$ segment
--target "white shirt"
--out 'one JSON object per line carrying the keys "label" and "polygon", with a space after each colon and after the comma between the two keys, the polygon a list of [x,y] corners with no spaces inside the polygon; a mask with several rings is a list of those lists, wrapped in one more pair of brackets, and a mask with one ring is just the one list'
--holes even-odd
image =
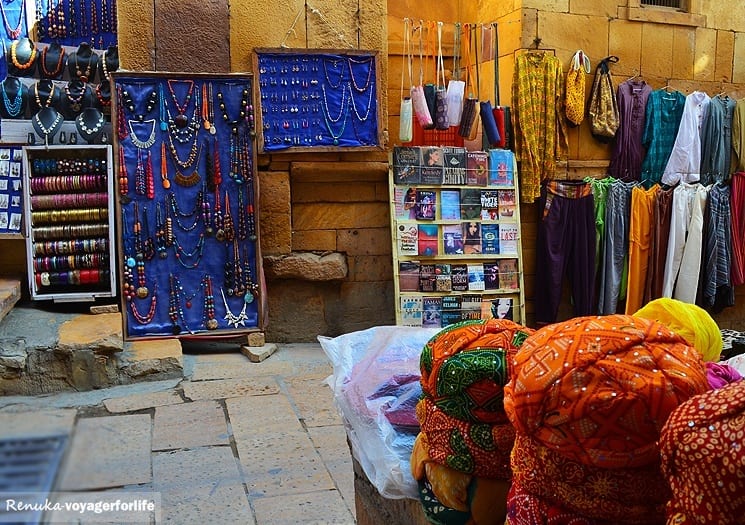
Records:
{"label": "white shirt", "polygon": [[661,179],[662,183],[672,186],[681,181],[692,183],[698,182],[700,178],[701,150],[701,137],[703,125],[708,114],[708,110],[711,99],[705,92],[695,91],[687,96],[678,132],[672,151]]}

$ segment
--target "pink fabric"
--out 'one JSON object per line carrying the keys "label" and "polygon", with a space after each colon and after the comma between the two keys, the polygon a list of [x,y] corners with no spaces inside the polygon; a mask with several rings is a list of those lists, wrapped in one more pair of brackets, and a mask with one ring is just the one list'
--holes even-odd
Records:
{"label": "pink fabric", "polygon": [[707,380],[711,388],[716,390],[734,382],[741,381],[743,378],[741,374],[734,368],[726,364],[710,362],[705,362]]}

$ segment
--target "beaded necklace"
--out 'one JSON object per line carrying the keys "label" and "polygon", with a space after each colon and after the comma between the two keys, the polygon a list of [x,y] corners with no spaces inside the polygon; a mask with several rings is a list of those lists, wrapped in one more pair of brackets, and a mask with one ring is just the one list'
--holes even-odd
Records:
{"label": "beaded necklace", "polygon": [[155,316],[157,308],[157,281],[154,285],[153,293],[151,294],[149,308],[146,314],[141,314],[137,308],[134,300],[128,297],[128,301],[131,313],[135,319],[139,324],[146,325],[151,323]]}
{"label": "beaded necklace", "polygon": [[[372,77],[373,65],[373,56],[366,60],[358,61],[348,57],[346,62],[348,63],[351,80],[352,85],[356,91],[361,93],[365,91],[370,85],[370,81]],[[362,87],[358,86],[353,72],[352,63],[360,65],[369,64],[367,76],[365,83]]]}
{"label": "beaded necklace", "polygon": [[[346,97],[346,87],[343,87],[341,97],[340,110],[339,114],[336,118],[332,118],[330,112],[325,88],[322,84],[322,98],[324,106],[326,118],[332,122],[335,123],[339,122],[344,115],[345,107],[348,105],[345,103]],[[353,98],[350,94],[350,98],[354,99]]]}
{"label": "beaded necklace", "polygon": [[[50,83],[49,92],[46,101],[42,104],[41,97],[39,91],[39,84],[42,81],[34,83],[34,90],[35,100],[39,108],[47,107],[51,106],[55,93],[56,89],[54,83]],[[0,4],[3,2],[0,0]]]}
{"label": "beaded necklace", "polygon": [[18,39],[22,31],[22,29],[25,11],[25,1],[21,1],[20,9],[19,18],[18,22],[15,28],[11,28],[5,8],[5,3],[2,1],[0,1],[0,12],[2,13],[2,17],[7,35],[8,35],[10,41]]}
{"label": "beaded necklace", "polygon": [[165,142],[161,142],[161,170],[160,174],[163,188],[167,190],[172,186],[168,177],[168,170],[166,154],[166,147]]}
{"label": "beaded necklace", "polygon": [[249,304],[253,302],[258,295],[259,289],[259,285],[253,280],[253,276],[251,268],[251,262],[248,256],[247,250],[244,246],[243,257],[244,269],[243,273],[245,280],[244,288],[245,290],[244,301]]}
{"label": "beaded necklace", "polygon": [[168,247],[167,242],[167,229],[165,220],[164,220],[162,207],[160,202],[156,202],[156,219],[155,242],[155,248],[159,258],[164,259],[168,257],[167,250]]}
{"label": "beaded necklace", "polygon": [[[200,232],[198,241],[193,250],[189,251],[185,250],[178,240],[178,238],[175,238],[175,247],[176,251],[175,256],[180,265],[187,269],[194,269],[198,267],[202,258],[205,241],[205,235]],[[185,259],[189,259],[191,258],[196,258],[191,262],[186,262]]]}
{"label": "beaded necklace", "polygon": [[96,97],[103,111],[108,114],[111,110],[111,94],[110,87],[108,83],[101,83],[96,86],[95,91]]}
{"label": "beaded necklace", "polygon": [[243,266],[241,262],[237,238],[233,242],[233,251],[232,262],[228,261],[226,256],[225,270],[224,275],[224,285],[229,296],[242,297],[245,292],[243,274]]}
{"label": "beaded necklace", "polygon": [[58,128],[62,121],[62,115],[52,108],[45,108],[45,110],[50,110],[55,113],[55,117],[49,126],[45,126],[41,120],[41,116],[42,111],[40,111],[33,116],[32,123],[38,127],[38,131],[46,138],[50,135],[55,134]]}
{"label": "beaded necklace", "polygon": [[54,46],[59,48],[58,57],[54,69],[50,71],[47,67],[47,58],[49,49],[55,44],[50,44],[42,49],[41,54],[40,66],[44,76],[48,78],[58,78],[62,72],[66,51],[62,46]]}
{"label": "beaded necklace", "polygon": [[209,331],[218,328],[218,322],[215,318],[215,312],[216,312],[214,299],[212,279],[210,275],[206,275],[204,279],[204,310],[203,315],[206,319],[205,322],[205,326]]}
{"label": "beaded necklace", "polygon": [[[184,128],[189,124],[189,120],[185,114],[191,100],[195,85],[194,81],[190,79],[178,81],[171,79],[167,79],[167,87],[175,107],[178,113],[175,118],[171,119],[169,113],[169,126],[172,122],[177,128]],[[175,89],[176,83],[184,83],[188,85],[186,96],[183,104],[179,104],[178,96]]]}
{"label": "beaded necklace", "polygon": [[122,103],[138,122],[143,122],[146,116],[153,110],[159,99],[158,93],[154,90],[150,91],[146,103],[145,112],[141,113],[137,113],[135,104],[130,93],[127,89],[122,89],[121,94],[121,99]]}
{"label": "beaded necklace", "polygon": [[[152,165],[152,158],[151,153],[148,149],[145,155],[141,149],[137,149],[137,161],[135,175],[135,192],[139,195],[145,196],[149,199],[154,199],[154,177]],[[143,155],[147,156],[143,159]]]}
{"label": "beaded necklace", "polygon": [[[339,67],[340,59],[327,59],[323,58],[323,68],[325,77],[328,84],[332,89],[337,89],[341,86],[344,73],[343,67]],[[329,75],[327,67],[327,62],[330,60],[334,68],[339,68],[339,79],[336,85],[333,84]]]}
{"label": "beaded necklace", "polygon": [[173,324],[172,329],[172,333],[175,335],[181,334],[182,328],[179,324],[179,320],[188,333],[194,333],[188,328],[181,303],[181,297],[183,293],[183,287],[178,277],[171,273],[169,276],[169,318]]}
{"label": "beaded necklace", "polygon": [[[78,51],[74,52],[74,62],[75,76],[80,80],[85,83],[87,83],[91,77],[92,68],[93,64],[96,60],[94,59],[94,55],[91,50],[87,58],[83,57],[85,61],[85,69],[83,70],[80,63],[80,53],[81,49],[78,47]],[[95,1],[91,3],[94,5]]]}
{"label": "beaded necklace", "polygon": [[184,169],[188,168],[197,161],[198,149],[198,138],[197,134],[194,135],[194,139],[189,150],[189,154],[185,160],[181,159],[173,141],[172,135],[169,133],[167,134],[168,140],[168,147],[174,161],[177,165]]}
{"label": "beaded necklace", "polygon": [[125,208],[122,206],[122,226],[124,234],[123,239],[123,274],[122,293],[129,302],[136,296],[136,288],[134,284],[134,269],[136,266],[136,259],[131,255],[132,247],[132,237],[128,234],[127,227],[128,225]]}
{"label": "beaded necklace", "polygon": [[235,237],[234,223],[233,222],[228,193],[226,190],[225,197],[225,210],[223,218],[223,237],[226,242],[232,242]]}
{"label": "beaded necklace", "polygon": [[201,146],[197,155],[197,159],[195,168],[191,174],[187,175],[183,173],[177,168],[175,170],[174,181],[178,184],[183,187],[193,187],[201,181],[201,177],[198,171],[198,167],[199,163],[198,160],[201,155]]}
{"label": "beaded necklace", "polygon": [[146,285],[145,264],[145,252],[142,240],[142,224],[140,221],[139,210],[137,201],[134,201],[134,221],[133,226],[134,240],[136,280],[137,281],[136,296],[141,299],[148,296],[149,291]]}
{"label": "beaded necklace", "polygon": [[[168,202],[172,211],[177,224],[183,230],[188,232],[194,230],[199,220],[199,215],[197,215],[197,210],[199,209],[199,205],[201,201],[201,195],[198,194],[194,207],[190,212],[186,213],[181,210],[178,205],[175,194],[174,192],[169,192],[168,197]],[[186,218],[193,217],[196,216],[192,225],[186,226],[181,222],[181,218]]]}
{"label": "beaded necklace", "polygon": [[350,96],[353,111],[360,122],[364,122],[368,119],[372,106],[372,96],[375,91],[371,89],[369,92],[368,99],[367,107],[364,116],[360,116],[360,114],[357,108],[354,96]]}
{"label": "beaded necklace", "polygon": [[3,102],[7,113],[10,117],[16,117],[21,113],[23,105],[22,84],[18,80],[18,87],[13,102],[9,98],[6,89],[6,81],[0,82],[0,90],[2,93]]}
{"label": "beaded necklace", "polygon": [[29,42],[30,48],[30,54],[27,62],[23,63],[18,61],[17,53],[17,49],[19,44],[22,40],[14,40],[11,45],[11,61],[14,67],[20,70],[25,70],[31,68],[34,64],[36,58],[37,52],[36,47],[31,40],[27,39],[22,39]]}
{"label": "beaded necklace", "polygon": [[129,190],[128,185],[128,175],[127,171],[126,160],[124,154],[123,146],[119,144],[118,154],[119,188],[120,195],[126,198],[128,194]]}
{"label": "beaded necklace", "polygon": [[[78,83],[68,82],[65,87],[65,91],[66,97],[70,105],[71,110],[76,113],[80,111],[82,107],[82,103],[86,93],[86,84],[82,81]],[[75,93],[73,91],[73,84],[75,89],[79,89],[79,92]]]}
{"label": "beaded necklace", "polygon": [[221,206],[220,199],[220,195],[219,188],[216,187],[214,195],[215,201],[213,217],[214,219],[214,224],[215,238],[221,242],[225,240],[224,223],[224,219]]}

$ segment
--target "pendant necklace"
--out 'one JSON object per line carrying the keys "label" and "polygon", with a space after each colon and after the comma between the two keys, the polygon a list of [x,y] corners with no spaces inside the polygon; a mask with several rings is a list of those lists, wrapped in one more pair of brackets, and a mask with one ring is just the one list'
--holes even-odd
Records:
{"label": "pendant necklace", "polygon": [[168,177],[168,168],[166,154],[166,147],[165,142],[161,142],[161,173],[160,171],[162,186],[166,190],[170,189],[171,185],[170,181]]}
{"label": "pendant necklace", "polygon": [[183,288],[178,277],[171,273],[169,276],[169,318],[173,324],[172,328],[172,332],[175,336],[182,332],[182,327],[191,334],[192,332],[187,325],[182,306],[181,305],[181,296],[183,292]]}
{"label": "pendant necklace", "polygon": [[216,187],[214,197],[215,197],[214,214],[213,212],[215,238],[222,243],[225,239],[224,224],[224,219],[221,206],[220,199],[220,195],[219,188]]}
{"label": "pendant necklace", "polygon": [[213,330],[218,328],[218,322],[215,318],[215,306],[212,279],[210,275],[206,275],[204,279],[204,311],[203,316],[206,318],[205,323],[205,327],[209,330]]}
{"label": "pendant necklace", "polygon": [[91,77],[92,65],[94,61],[92,55],[90,55],[86,58],[84,58],[85,62],[85,69],[83,70],[80,63],[79,49],[78,51],[74,52],[74,60],[75,76],[80,80],[86,84]]}
{"label": "pendant necklace", "polygon": [[251,268],[251,262],[248,256],[247,249],[248,248],[244,247],[243,254],[243,259],[244,269],[243,273],[245,280],[244,288],[245,290],[244,301],[249,304],[253,302],[258,295],[259,289],[259,285],[253,280],[253,276]]}
{"label": "pendant necklace", "polygon": [[135,257],[135,268],[137,287],[135,293],[137,297],[142,299],[148,297],[149,291],[146,286],[145,261],[144,247],[142,241],[142,224],[140,221],[138,202],[134,201],[134,221],[133,226]]}
{"label": "pendant necklace", "polygon": [[128,126],[130,131],[129,136],[132,143],[136,148],[149,150],[155,142],[156,138],[156,126],[155,119],[151,119],[140,122],[151,127],[148,138],[144,141],[140,140],[136,135],[132,120],[127,121]]}
{"label": "pendant necklace", "polygon": [[239,325],[245,327],[245,323],[248,319],[246,312],[247,303],[244,301],[242,301],[243,306],[241,311],[239,315],[235,315],[230,309],[224,293],[223,289],[221,289],[221,294],[226,313],[223,319],[231,326],[234,328],[238,328]]}
{"label": "pendant necklace", "polygon": [[196,164],[194,169],[192,173],[188,175],[184,174],[177,168],[175,170],[174,181],[178,184],[183,187],[193,187],[201,181],[201,177],[199,173],[198,174],[199,159],[201,155],[202,148],[200,146],[196,159]]}
{"label": "pendant necklace", "polygon": [[[35,114],[31,122],[36,125],[37,129],[41,135],[47,138],[51,135],[55,134],[59,126],[62,122],[62,118],[61,114],[52,108],[45,108],[42,110]],[[42,122],[40,115],[45,111],[49,112],[50,111],[55,113],[55,117],[51,123],[47,126]]]}
{"label": "pendant necklace", "polygon": [[141,314],[137,308],[134,299],[128,297],[128,301],[131,313],[135,319],[139,324],[146,325],[151,323],[155,316],[157,308],[157,282],[155,282],[153,292],[150,297],[150,302],[148,310],[146,314]]}
{"label": "pendant necklace", "polygon": [[342,88],[340,107],[340,111],[338,116],[336,118],[332,118],[331,116],[327,99],[327,94],[324,86],[322,84],[322,97],[324,105],[325,113],[326,118],[330,121],[334,123],[339,122],[344,114],[345,106],[348,106],[345,102],[346,96],[346,87]]}
{"label": "pendant necklace", "polygon": [[65,87],[65,93],[68,101],[70,105],[71,110],[76,113],[80,111],[82,107],[83,99],[86,93],[86,85],[83,81],[79,85],[75,86],[79,91],[74,93],[71,87],[72,82],[68,82]]}
{"label": "pendant necklace", "polygon": [[5,7],[5,1],[0,0],[0,13],[1,11],[6,32],[8,36],[11,41],[18,39],[22,31],[22,29],[25,11],[25,1],[21,1],[19,18],[18,22],[15,28],[11,27],[8,19]]}
{"label": "pendant necklace", "polygon": [[[341,86],[344,73],[343,67],[340,67],[341,59],[327,59],[323,58],[323,68],[325,77],[328,84],[332,89],[337,89]],[[330,61],[333,65],[334,69],[339,69],[339,77],[338,81],[335,86],[331,80],[327,67],[327,63]]]}
{"label": "pendant necklace", "polygon": [[184,169],[188,168],[196,162],[198,153],[198,137],[195,133],[194,140],[191,146],[186,160],[182,160],[179,156],[179,154],[173,141],[170,133],[167,134],[168,140],[168,147],[174,162],[179,166]]}
{"label": "pendant necklace", "polygon": [[[167,87],[171,96],[171,98],[178,113],[174,119],[169,119],[169,126],[172,122],[177,128],[184,128],[189,124],[189,120],[186,116],[185,113],[188,108],[193,92],[194,92],[195,82],[190,79],[180,81],[169,79],[167,79]],[[186,95],[184,103],[180,105],[175,88],[176,83],[183,83],[188,85],[188,89]]]}
{"label": "pendant necklace", "polygon": [[136,288],[134,282],[134,269],[136,266],[136,260],[131,254],[131,236],[129,236],[127,229],[128,225],[124,206],[122,209],[122,225],[124,233],[123,240],[124,253],[122,269],[123,274],[122,293],[130,303],[136,295]]}
{"label": "pendant necklace", "polygon": [[[34,83],[34,90],[35,100],[39,109],[51,106],[55,93],[56,89],[54,83],[50,82],[50,86],[49,93],[44,103],[42,103],[41,98],[39,91],[39,84],[41,81]],[[0,0],[0,4],[3,2]]]}

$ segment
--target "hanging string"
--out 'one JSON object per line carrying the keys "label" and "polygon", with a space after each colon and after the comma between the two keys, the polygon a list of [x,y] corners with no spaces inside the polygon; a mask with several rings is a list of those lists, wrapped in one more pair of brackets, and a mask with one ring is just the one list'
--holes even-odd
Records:
{"label": "hanging string", "polygon": [[295,27],[300,19],[304,11],[304,8],[301,8],[298,12],[295,18],[280,44],[280,48],[286,48],[290,47],[286,43],[287,39],[292,35],[296,37],[297,35],[296,30],[295,32]]}
{"label": "hanging string", "polygon": [[343,32],[344,31],[338,31],[328,20],[319,9],[316,8],[307,3],[305,4],[311,13],[319,17],[319,18],[331,31],[335,33],[340,42],[342,42],[346,45],[351,48],[355,47],[352,43],[348,42]]}

